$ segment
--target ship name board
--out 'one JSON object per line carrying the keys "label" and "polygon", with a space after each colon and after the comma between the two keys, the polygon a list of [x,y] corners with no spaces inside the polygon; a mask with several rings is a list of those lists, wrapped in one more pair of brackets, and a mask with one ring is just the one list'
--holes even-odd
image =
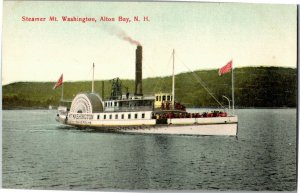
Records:
{"label": "ship name board", "polygon": [[85,119],[92,120],[93,119],[93,115],[91,114],[69,114],[69,118],[72,119]]}

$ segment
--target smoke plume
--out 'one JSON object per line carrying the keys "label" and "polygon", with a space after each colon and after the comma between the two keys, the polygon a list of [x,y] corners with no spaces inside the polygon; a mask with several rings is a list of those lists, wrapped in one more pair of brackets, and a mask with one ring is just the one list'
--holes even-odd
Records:
{"label": "smoke plume", "polygon": [[131,38],[125,31],[118,27],[110,25],[111,26],[107,26],[103,29],[105,29],[111,34],[117,36],[117,37],[130,43],[135,45],[139,45],[140,47],[141,43],[140,42]]}

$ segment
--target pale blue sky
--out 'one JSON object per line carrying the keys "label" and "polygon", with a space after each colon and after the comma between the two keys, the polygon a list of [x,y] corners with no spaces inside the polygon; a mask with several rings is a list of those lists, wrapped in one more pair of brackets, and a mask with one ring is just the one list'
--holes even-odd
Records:
{"label": "pale blue sky", "polygon": [[[164,76],[172,73],[170,58],[173,47],[176,53],[176,73],[188,71],[185,65],[194,70],[219,68],[232,59],[234,67],[253,66],[275,66],[296,67],[296,38],[297,32],[296,15],[296,5],[249,4],[245,3],[225,3],[149,2],[145,3],[129,2],[75,2],[50,1],[46,2],[34,1],[23,2],[19,1],[5,1],[3,8],[3,45],[2,52],[3,68],[2,83],[5,84],[18,81],[56,81],[63,72],[65,81],[90,80],[92,63],[96,64],[95,73],[95,79],[111,79],[116,77],[134,79],[135,75],[135,46],[123,40],[112,34],[111,29],[121,29],[134,39],[140,41],[143,47],[143,77]],[[43,17],[56,16],[60,21],[62,16],[94,17],[98,20],[101,16],[114,17],[122,16],[132,18],[136,16],[148,16],[151,21],[136,23],[132,22],[128,24],[118,22],[106,23],[100,22],[90,23],[36,22],[21,22],[22,16],[33,17]]]}

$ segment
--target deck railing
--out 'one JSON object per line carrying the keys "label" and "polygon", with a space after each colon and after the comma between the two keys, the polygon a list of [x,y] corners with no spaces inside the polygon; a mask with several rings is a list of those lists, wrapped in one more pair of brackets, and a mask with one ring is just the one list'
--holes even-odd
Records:
{"label": "deck railing", "polygon": [[150,106],[133,106],[129,107],[119,107],[105,108],[105,111],[120,112],[124,112],[139,111],[151,111],[154,109]]}

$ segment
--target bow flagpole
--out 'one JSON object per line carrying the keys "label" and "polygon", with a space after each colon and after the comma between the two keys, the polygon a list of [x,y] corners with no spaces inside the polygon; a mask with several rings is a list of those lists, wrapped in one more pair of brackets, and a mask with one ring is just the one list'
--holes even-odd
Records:
{"label": "bow flagpole", "polygon": [[63,101],[63,94],[64,88],[64,84],[62,82],[62,90],[61,97],[61,101]]}
{"label": "bow flagpole", "polygon": [[63,74],[61,74],[61,75],[57,82],[54,86],[53,89],[55,89],[61,86],[62,86],[61,101],[63,101]]}

